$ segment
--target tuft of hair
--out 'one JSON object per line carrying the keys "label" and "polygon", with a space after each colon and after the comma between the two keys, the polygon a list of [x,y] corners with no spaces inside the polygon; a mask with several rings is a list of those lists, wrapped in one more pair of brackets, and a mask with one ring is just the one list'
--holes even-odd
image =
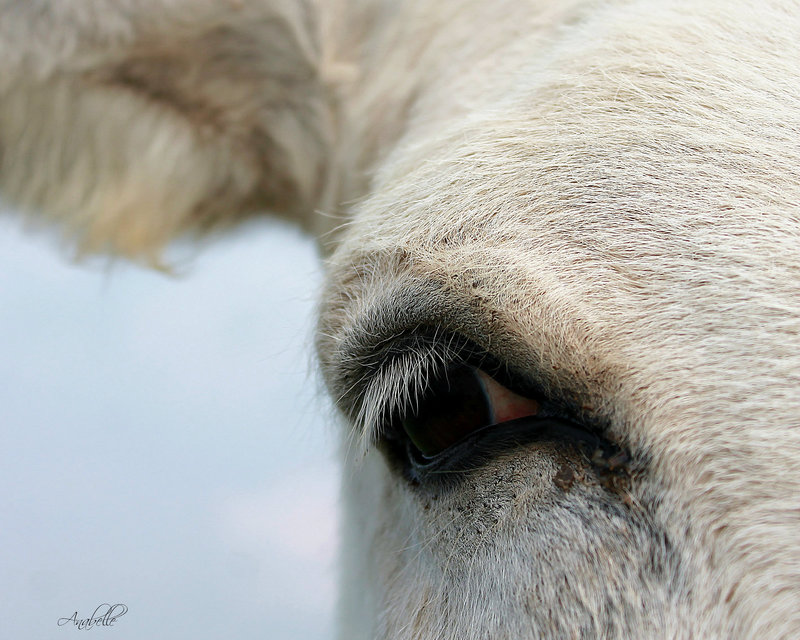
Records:
{"label": "tuft of hair", "polygon": [[333,133],[332,99],[323,79],[318,25],[310,3],[281,0],[253,3],[200,0],[133,0],[110,2],[50,3],[43,12],[40,0],[0,0],[0,191],[10,203],[58,228],[80,253],[109,253],[157,264],[163,247],[179,234],[206,232],[264,210],[295,220],[309,229],[326,187],[326,171]]}

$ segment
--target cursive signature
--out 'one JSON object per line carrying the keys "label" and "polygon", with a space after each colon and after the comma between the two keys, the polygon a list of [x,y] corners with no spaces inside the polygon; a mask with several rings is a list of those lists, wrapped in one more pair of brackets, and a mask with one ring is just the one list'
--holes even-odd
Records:
{"label": "cursive signature", "polygon": [[123,604],[119,604],[111,605],[107,603],[103,603],[97,607],[92,615],[88,618],[78,618],[78,614],[76,610],[70,617],[59,618],[58,622],[58,626],[63,626],[71,622],[80,630],[88,630],[95,626],[99,627],[102,626],[109,627],[114,625],[118,618],[127,613],[128,607]]}

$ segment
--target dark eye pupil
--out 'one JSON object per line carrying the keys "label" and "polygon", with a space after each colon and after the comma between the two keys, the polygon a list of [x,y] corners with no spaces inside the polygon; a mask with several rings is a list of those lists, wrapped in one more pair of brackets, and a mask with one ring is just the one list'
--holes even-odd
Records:
{"label": "dark eye pupil", "polygon": [[432,457],[455,444],[471,433],[492,423],[492,408],[483,383],[474,369],[464,365],[456,365],[450,369],[430,386],[414,411],[404,416],[401,421],[406,434],[424,456]]}

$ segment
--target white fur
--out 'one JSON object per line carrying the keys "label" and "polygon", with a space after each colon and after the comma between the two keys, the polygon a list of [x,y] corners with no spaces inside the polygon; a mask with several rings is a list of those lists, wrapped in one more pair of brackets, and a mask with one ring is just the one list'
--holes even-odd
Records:
{"label": "white fur", "polygon": [[[345,421],[345,527],[341,638],[800,638],[800,64],[800,13],[795,2],[573,1],[567,3],[385,0],[207,2],[182,0],[59,2],[1,0],[0,10],[0,185],[4,196],[59,223],[82,247],[158,262],[159,249],[174,236],[232,222],[264,206],[319,235],[329,265],[320,323],[319,360]],[[454,490],[410,486],[373,446],[384,407],[412,402],[443,351],[419,343],[392,369],[381,368],[381,348],[421,326],[466,337],[531,374],[550,392],[576,401],[639,460],[643,471],[618,495],[597,484],[589,468],[552,445],[526,445],[464,475]],[[568,492],[554,485],[553,475],[565,463],[583,473]]]}

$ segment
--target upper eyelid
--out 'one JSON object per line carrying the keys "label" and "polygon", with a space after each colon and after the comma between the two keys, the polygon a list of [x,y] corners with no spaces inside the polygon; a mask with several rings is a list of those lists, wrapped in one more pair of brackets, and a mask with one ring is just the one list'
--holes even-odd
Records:
{"label": "upper eyelid", "polygon": [[[389,419],[404,394],[418,392],[424,388],[425,376],[433,374],[448,362],[470,355],[469,364],[482,367],[488,363],[487,373],[520,395],[548,399],[604,433],[611,422],[602,413],[610,407],[607,403],[589,398],[600,409],[584,411],[585,381],[565,379],[557,367],[547,366],[531,341],[504,328],[512,325],[495,322],[496,314],[480,308],[467,292],[457,292],[438,281],[407,275],[371,294],[369,289],[347,296],[351,303],[341,307],[342,299],[335,299],[327,317],[323,309],[318,346],[321,367],[329,390],[337,405],[354,427],[353,434],[367,447],[376,440],[381,424]],[[369,300],[362,308],[347,312],[354,299]]]}
{"label": "upper eyelid", "polygon": [[[519,395],[543,399],[556,416],[579,423],[599,436],[609,439],[609,421],[602,415],[586,411],[562,389],[546,391],[544,386],[534,385],[521,389],[512,381],[513,373],[493,355],[479,348],[463,337],[441,330],[430,332],[421,331],[399,336],[383,342],[381,350],[387,357],[363,377],[356,412],[350,417],[356,428],[355,434],[364,452],[381,438],[383,425],[389,424],[396,413],[412,409],[425,392],[432,377],[440,375],[454,364],[460,363],[481,368],[486,365],[490,375],[501,378],[499,382]],[[508,377],[499,374],[504,368]]]}

